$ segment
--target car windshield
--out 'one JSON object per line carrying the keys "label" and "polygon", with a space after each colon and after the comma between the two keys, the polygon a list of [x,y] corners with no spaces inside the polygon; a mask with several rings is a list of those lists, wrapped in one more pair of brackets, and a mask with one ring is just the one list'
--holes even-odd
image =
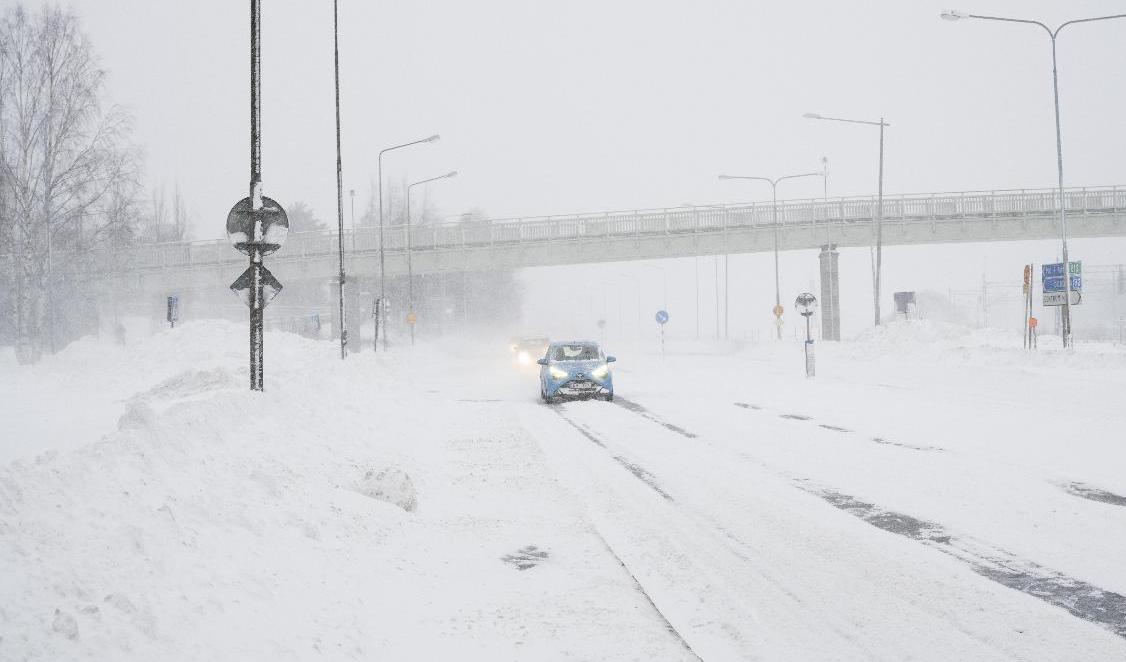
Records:
{"label": "car windshield", "polygon": [[600,352],[597,345],[589,344],[570,344],[566,345],[559,345],[553,348],[552,352],[551,359],[555,361],[583,361],[596,360],[600,358]]}

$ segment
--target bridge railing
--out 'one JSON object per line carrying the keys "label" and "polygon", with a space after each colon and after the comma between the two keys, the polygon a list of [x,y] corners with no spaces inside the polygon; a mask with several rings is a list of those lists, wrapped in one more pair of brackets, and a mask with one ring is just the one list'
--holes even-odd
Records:
{"label": "bridge railing", "polygon": [[[620,238],[633,236],[731,232],[774,227],[775,211],[770,202],[611,212],[532,218],[440,223],[413,226],[408,242],[412,250],[442,250],[511,244]],[[1002,218],[1051,215],[1058,211],[1058,192],[1054,189],[885,196],[882,215],[887,223],[950,221],[979,222]],[[244,259],[223,240],[144,245],[113,251],[96,252],[83,262],[92,268],[116,271],[126,264],[130,270],[148,270],[236,263]],[[783,228],[830,223],[871,224],[877,216],[877,200],[873,195],[779,202],[776,222]],[[1068,215],[1126,211],[1126,187],[1066,188],[1063,202]],[[337,249],[337,234],[332,231],[292,233],[286,246],[275,259],[297,259],[334,254]],[[345,248],[350,253],[370,254],[379,251],[380,231],[375,227],[362,227],[345,233]],[[382,232],[384,249],[389,252],[405,251],[408,245],[405,226],[386,226]]]}

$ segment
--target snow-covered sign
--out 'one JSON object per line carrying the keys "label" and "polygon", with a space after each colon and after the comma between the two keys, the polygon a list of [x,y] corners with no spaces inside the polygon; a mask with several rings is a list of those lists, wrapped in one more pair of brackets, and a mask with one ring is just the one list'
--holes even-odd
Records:
{"label": "snow-covered sign", "polygon": [[[242,199],[233,206],[228,215],[226,227],[229,240],[236,249],[250,256],[252,248],[257,248],[260,256],[266,256],[276,251],[284,244],[288,234],[289,226],[288,218],[283,208],[273,199],[263,196],[261,209],[255,212],[249,197]],[[260,234],[256,237],[255,228],[256,218],[261,220]]]}
{"label": "snow-covered sign", "polygon": [[799,313],[803,316],[808,317],[812,315],[817,302],[816,297],[811,293],[806,292],[799,295],[795,301],[795,305]]}
{"label": "snow-covered sign", "polygon": [[[261,306],[265,307],[282,289],[282,285],[265,266],[257,265],[261,276],[262,298]],[[248,267],[230,287],[248,307],[251,306],[251,292],[254,285],[254,267]]]}
{"label": "snow-covered sign", "polygon": [[658,324],[662,325],[666,324],[669,320],[669,315],[667,311],[663,310],[658,310],[655,315],[655,319]]}

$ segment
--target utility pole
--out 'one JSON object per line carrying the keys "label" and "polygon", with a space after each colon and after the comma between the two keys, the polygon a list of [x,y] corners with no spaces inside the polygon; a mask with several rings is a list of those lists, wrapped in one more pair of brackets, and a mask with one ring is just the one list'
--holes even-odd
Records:
{"label": "utility pole", "polygon": [[344,292],[346,279],[344,261],[343,208],[340,102],[340,83],[338,33],[338,0],[334,0],[333,4],[334,12],[334,70],[335,92],[336,146],[336,169],[338,213],[339,294],[340,352],[342,361],[346,356],[347,340],[347,328]]}

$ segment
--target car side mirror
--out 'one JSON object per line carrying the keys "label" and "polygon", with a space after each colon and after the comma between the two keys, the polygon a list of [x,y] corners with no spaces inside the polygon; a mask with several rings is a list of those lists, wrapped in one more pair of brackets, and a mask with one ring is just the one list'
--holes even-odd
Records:
{"label": "car side mirror", "polygon": [[537,365],[545,366],[547,365],[547,361],[545,358],[541,358],[536,361]]}
{"label": "car side mirror", "polygon": [[611,363],[616,361],[616,357],[612,356],[608,356],[607,355],[606,360],[607,363]]}

